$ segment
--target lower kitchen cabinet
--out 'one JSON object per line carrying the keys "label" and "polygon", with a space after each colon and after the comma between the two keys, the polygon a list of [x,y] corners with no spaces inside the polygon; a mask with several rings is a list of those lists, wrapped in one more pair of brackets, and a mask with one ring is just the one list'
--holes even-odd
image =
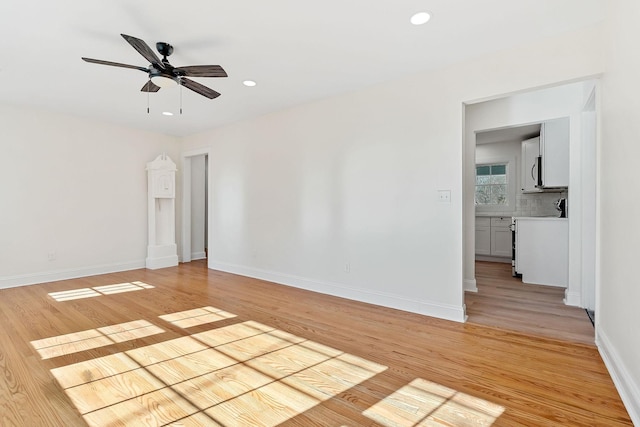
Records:
{"label": "lower kitchen cabinet", "polygon": [[512,257],[512,235],[510,227],[511,223],[511,217],[491,217],[491,255],[499,257]]}
{"label": "lower kitchen cabinet", "polygon": [[569,240],[568,223],[567,218],[516,218],[516,253],[515,268],[517,273],[521,274],[523,283],[536,284],[563,287],[567,287],[568,281],[568,244]]}
{"label": "lower kitchen cabinet", "polygon": [[510,226],[511,222],[511,217],[476,217],[476,225],[475,254],[480,255],[497,257],[510,258],[512,247]]}
{"label": "lower kitchen cabinet", "polygon": [[475,251],[476,255],[482,255],[491,256],[491,218],[487,217],[476,217],[475,238]]}

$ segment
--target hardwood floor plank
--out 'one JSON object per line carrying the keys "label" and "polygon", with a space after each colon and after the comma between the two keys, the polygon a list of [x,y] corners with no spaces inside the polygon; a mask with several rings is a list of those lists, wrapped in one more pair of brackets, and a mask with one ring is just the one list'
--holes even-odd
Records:
{"label": "hardwood floor plank", "polygon": [[519,331],[529,334],[576,342],[595,346],[595,335],[593,327],[585,311],[577,307],[571,307],[564,304],[564,288],[548,286],[523,284],[521,279],[512,277],[510,264],[477,261],[476,268],[477,293],[467,292],[464,297],[467,308],[468,322],[477,324]]}
{"label": "hardwood floor plank", "polygon": [[[595,346],[582,333],[560,328],[584,320],[576,311],[564,312],[557,289],[515,287],[503,267],[478,268],[479,295],[466,298],[471,322],[462,324],[338,298],[207,269],[203,260],[161,270],[138,270],[18,288],[0,290],[0,325],[6,333],[0,336],[0,425],[49,426],[117,425],[272,426],[372,426],[461,425],[465,419],[478,425],[509,426],[557,425],[568,426],[627,426],[632,425]],[[87,288],[119,292],[57,302],[49,293]],[[101,347],[81,346],[67,354],[68,347],[99,336],[112,338]],[[498,324],[502,315],[514,315],[513,325],[524,328],[522,333]],[[66,349],[43,359],[39,351],[58,347]],[[135,291],[121,292],[124,282],[140,287]],[[484,296],[484,288],[496,293],[498,301]],[[529,291],[529,307],[522,302]]]}

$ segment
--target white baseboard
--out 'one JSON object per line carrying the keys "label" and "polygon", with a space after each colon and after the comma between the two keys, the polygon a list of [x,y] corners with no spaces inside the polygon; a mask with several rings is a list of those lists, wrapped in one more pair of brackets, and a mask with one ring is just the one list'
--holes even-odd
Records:
{"label": "white baseboard", "polygon": [[603,330],[599,327],[596,334],[596,343],[602,358],[609,372],[634,425],[640,426],[640,384],[635,383],[627,367]]}
{"label": "white baseboard", "polygon": [[272,282],[288,286],[372,304],[401,310],[452,321],[465,322],[464,306],[457,306],[427,301],[419,301],[392,294],[354,288],[341,284],[319,281],[297,276],[216,261],[209,259],[208,268]]}
{"label": "white baseboard", "polygon": [[152,270],[171,267],[177,266],[179,264],[178,255],[171,255],[169,256],[152,258],[148,257],[145,262],[146,268]]}
{"label": "white baseboard", "polygon": [[111,264],[60,270],[51,271],[12,276],[0,277],[0,289],[64,280],[96,275],[145,268],[145,260],[140,260],[131,262]]}
{"label": "white baseboard", "polygon": [[579,307],[581,306],[581,294],[578,292],[572,292],[567,289],[566,291],[565,289],[565,296],[564,301],[565,305]]}
{"label": "white baseboard", "polygon": [[478,261],[483,261],[494,262],[511,264],[512,260],[510,257],[499,257],[493,256],[479,255],[475,255],[475,260]]}
{"label": "white baseboard", "polygon": [[477,282],[475,278],[473,279],[464,279],[463,284],[463,290],[466,292],[471,292],[478,293]]}
{"label": "white baseboard", "polygon": [[204,252],[195,252],[191,254],[191,260],[198,260],[207,258],[207,254],[203,251]]}

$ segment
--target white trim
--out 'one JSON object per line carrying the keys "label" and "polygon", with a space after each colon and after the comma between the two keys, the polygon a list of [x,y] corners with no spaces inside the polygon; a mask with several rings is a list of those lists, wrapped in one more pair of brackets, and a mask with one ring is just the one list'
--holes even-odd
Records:
{"label": "white trim", "polygon": [[182,156],[182,179],[183,185],[182,204],[182,248],[181,261],[186,263],[191,261],[191,182],[191,157],[186,157]]}
{"label": "white trim", "polygon": [[288,286],[362,302],[401,310],[458,322],[464,322],[466,317],[464,307],[421,300],[412,300],[392,294],[348,287],[341,284],[319,281],[302,277],[217,261],[209,259],[209,268],[272,282]]}
{"label": "white trim", "polygon": [[625,406],[634,425],[640,426],[640,385],[635,383],[632,376],[617,352],[615,348],[601,328],[598,328],[596,335],[596,345]]}
{"label": "white trim", "polygon": [[205,259],[207,256],[205,252],[194,252],[192,253],[191,254],[191,260],[196,260]]}
{"label": "white trim", "polygon": [[[193,259],[191,255],[191,158],[196,156],[205,155],[211,158],[211,151],[210,147],[203,147],[203,148],[186,151],[181,154],[182,162],[182,190],[182,247],[181,262],[189,262]],[[206,217],[206,221],[210,220]]]}
{"label": "white trim", "polygon": [[145,260],[139,260],[123,263],[109,264],[78,268],[51,271],[12,276],[0,277],[0,289],[64,280],[90,276],[145,268]]}
{"label": "white trim", "polygon": [[466,292],[472,292],[477,293],[478,291],[476,278],[473,279],[464,279],[463,290]]}
{"label": "white trim", "polygon": [[152,270],[177,266],[179,264],[178,255],[169,255],[169,256],[150,258],[146,258],[146,268]]}
{"label": "white trim", "polygon": [[565,289],[565,293],[564,304],[569,306],[582,307],[581,300],[581,292],[577,291],[570,291],[569,289]]}
{"label": "white trim", "polygon": [[476,255],[475,258],[476,261],[484,261],[498,263],[502,263],[509,264],[513,263],[511,258],[480,255]]}

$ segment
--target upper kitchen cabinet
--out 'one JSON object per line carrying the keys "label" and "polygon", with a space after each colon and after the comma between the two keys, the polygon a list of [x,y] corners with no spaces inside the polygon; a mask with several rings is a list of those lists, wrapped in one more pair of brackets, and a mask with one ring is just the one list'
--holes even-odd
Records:
{"label": "upper kitchen cabinet", "polygon": [[548,190],[568,188],[569,180],[569,150],[570,128],[569,118],[565,117],[543,122],[541,126],[540,136],[522,142],[522,191],[526,193],[537,192]]}
{"label": "upper kitchen cabinet", "polygon": [[522,142],[522,177],[521,181],[522,185],[522,191],[525,193],[530,193],[541,192],[542,190],[538,188],[540,147],[540,137],[535,137]]}
{"label": "upper kitchen cabinet", "polygon": [[540,146],[540,153],[542,157],[542,166],[541,170],[542,180],[541,185],[543,188],[564,187],[568,187],[569,183],[569,155],[570,125],[568,117],[556,119],[544,122],[541,127]]}

